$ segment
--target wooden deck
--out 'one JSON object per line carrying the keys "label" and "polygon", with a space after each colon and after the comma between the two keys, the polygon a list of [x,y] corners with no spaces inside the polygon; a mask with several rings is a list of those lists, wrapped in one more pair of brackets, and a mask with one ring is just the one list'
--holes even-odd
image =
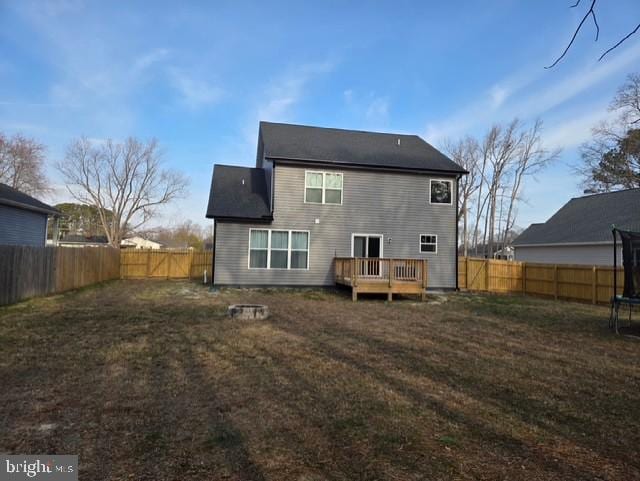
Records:
{"label": "wooden deck", "polygon": [[335,257],[335,278],[336,284],[348,286],[352,288],[352,300],[356,301],[359,293],[386,293],[389,301],[393,299],[393,294],[414,294],[419,296],[423,301],[425,297],[425,290],[427,286],[427,261],[423,259],[400,259]]}

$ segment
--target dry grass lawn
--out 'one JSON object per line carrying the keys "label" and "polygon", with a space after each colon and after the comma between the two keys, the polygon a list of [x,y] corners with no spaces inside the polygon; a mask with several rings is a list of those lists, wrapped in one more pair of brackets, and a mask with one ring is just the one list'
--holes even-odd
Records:
{"label": "dry grass lawn", "polygon": [[[528,298],[454,294],[430,302],[366,300],[353,304],[347,294],[318,291],[227,290],[215,295],[196,283],[119,281],[61,296],[39,299],[0,309],[0,452],[80,454],[80,479],[91,480],[447,480],[451,479],[550,480],[640,480],[640,341],[608,332],[605,308]],[[261,322],[231,321],[225,316],[227,305],[236,302],[268,303],[273,317]]]}

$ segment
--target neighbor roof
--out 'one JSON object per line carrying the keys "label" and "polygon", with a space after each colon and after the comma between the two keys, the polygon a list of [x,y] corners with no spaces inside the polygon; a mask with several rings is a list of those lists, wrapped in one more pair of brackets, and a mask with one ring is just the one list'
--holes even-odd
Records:
{"label": "neighbor roof", "polygon": [[260,122],[260,134],[263,142],[265,158],[276,160],[303,161],[347,165],[353,165],[371,168],[380,168],[435,172],[454,174],[463,174],[468,172],[421,138],[415,135],[381,133],[266,122]]}
{"label": "neighbor roof", "polygon": [[50,215],[59,215],[62,213],[55,208],[5,184],[0,183],[0,204]]}
{"label": "neighbor roof", "polygon": [[270,204],[265,173],[264,169],[221,165],[215,165],[214,170],[207,213],[207,218],[224,218],[262,220],[271,220]]}
{"label": "neighbor roof", "polygon": [[607,193],[596,194],[572,199],[550,218],[547,222],[540,224],[533,224],[514,240],[513,245],[517,246],[541,244],[592,243],[612,242],[612,224],[623,230],[640,231],[640,188]]}

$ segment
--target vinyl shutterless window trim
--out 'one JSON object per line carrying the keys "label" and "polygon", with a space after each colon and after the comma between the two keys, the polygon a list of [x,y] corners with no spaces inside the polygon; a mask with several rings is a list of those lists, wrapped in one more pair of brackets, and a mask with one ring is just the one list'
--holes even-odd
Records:
{"label": "vinyl shutterless window trim", "polygon": [[[422,254],[432,254],[437,255],[437,235],[433,234],[419,234],[419,252]],[[435,246],[433,251],[426,250],[428,251],[423,251],[422,248],[424,246]],[[432,237],[434,241],[430,242],[428,238],[424,243],[423,241],[423,237],[428,237],[426,238]]]}
{"label": "vinyl shutterless window trim", "polygon": [[[429,181],[429,190],[428,194],[429,198],[429,205],[449,206],[453,206],[454,196],[454,188],[452,179],[440,178],[430,178]],[[446,203],[436,202],[432,202],[432,183],[435,182],[444,182],[449,183],[451,196],[450,197],[450,202]]]}
{"label": "vinyl shutterless window trim", "polygon": [[[293,230],[281,229],[271,229],[249,228],[249,235],[247,267],[250,270],[283,270],[308,271],[310,267],[310,231],[306,230],[292,229]],[[271,261],[272,241],[271,243],[272,232],[288,232],[287,255],[287,268],[271,268]],[[251,249],[251,237],[253,231],[258,231],[267,232],[267,254],[266,267],[251,267],[251,250],[266,250],[261,248],[259,249]],[[291,255],[292,251],[299,252],[306,252],[307,256],[306,268],[291,268]],[[306,249],[292,249],[292,233],[305,233],[307,237]],[[273,250],[284,251],[285,249],[278,248]]]}
{"label": "vinyl shutterless window trim", "polygon": [[[343,173],[312,170],[305,170],[305,180],[304,199],[304,203],[322,205],[343,205],[344,195],[344,177]],[[326,179],[327,175],[335,175],[341,177],[341,185],[340,189],[327,187]],[[318,174],[322,175],[322,183],[321,187],[309,186],[307,182],[308,174]],[[308,189],[317,189],[321,190],[321,202],[311,201],[307,199],[307,193]],[[326,190],[340,192],[340,203],[326,202]]]}

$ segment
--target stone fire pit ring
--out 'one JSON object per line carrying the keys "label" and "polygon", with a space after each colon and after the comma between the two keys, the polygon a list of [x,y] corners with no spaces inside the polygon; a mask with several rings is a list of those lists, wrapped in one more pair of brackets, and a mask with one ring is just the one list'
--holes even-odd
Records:
{"label": "stone fire pit ring", "polygon": [[237,304],[235,305],[230,305],[228,309],[228,314],[232,319],[243,320],[264,320],[268,318],[269,314],[268,306],[256,304]]}

